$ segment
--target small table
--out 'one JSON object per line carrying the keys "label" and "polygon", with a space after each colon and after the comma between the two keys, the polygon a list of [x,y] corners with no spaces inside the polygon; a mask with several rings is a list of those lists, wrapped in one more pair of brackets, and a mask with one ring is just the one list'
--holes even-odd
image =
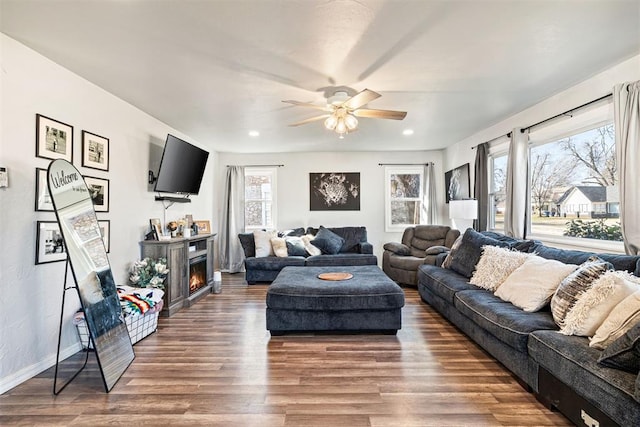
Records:
{"label": "small table", "polygon": [[[293,332],[326,331],[359,332],[379,332],[387,334],[396,334],[401,327],[401,309],[404,305],[404,292],[397,284],[385,275],[379,267],[375,266],[294,267],[290,266],[283,269],[268,289],[266,300],[267,305],[266,314],[267,328],[273,336]],[[351,273],[353,277],[347,280],[332,281],[319,279],[318,275],[333,272]]]}

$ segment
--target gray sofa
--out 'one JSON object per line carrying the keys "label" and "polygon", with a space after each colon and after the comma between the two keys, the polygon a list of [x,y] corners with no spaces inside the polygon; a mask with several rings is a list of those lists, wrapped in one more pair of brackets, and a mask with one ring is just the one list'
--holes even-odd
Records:
{"label": "gray sofa", "polygon": [[417,285],[417,271],[419,266],[423,264],[439,265],[444,258],[443,254],[448,251],[460,234],[458,230],[442,225],[419,225],[406,228],[401,239],[401,243],[391,242],[384,245],[382,269],[390,278],[400,284]]}
{"label": "gray sofa", "polygon": [[[601,351],[589,347],[587,338],[560,334],[549,309],[530,313],[498,298],[493,293],[470,284],[468,277],[450,269],[429,265],[421,265],[418,270],[418,288],[421,298],[444,316],[512,372],[526,388],[534,392],[540,401],[563,412],[573,423],[590,426],[589,418],[597,420],[600,426],[611,425],[640,426],[640,375],[606,367],[597,362]],[[592,253],[559,249],[545,246],[539,242],[515,240],[500,234],[488,232],[479,233],[467,230],[463,238],[467,244],[478,245],[477,250],[483,245],[507,246],[527,252],[534,252],[544,258],[557,260],[566,263],[579,264],[587,260]],[[640,257],[609,254],[596,254],[619,270],[626,270],[640,277]],[[468,233],[474,237],[466,239]]]}
{"label": "gray sofa", "polygon": [[[286,266],[348,266],[377,265],[377,258],[373,253],[373,247],[367,240],[367,234],[366,227],[360,226],[343,227],[327,228],[332,232],[341,237],[344,241],[338,253],[309,256],[296,256],[278,257],[274,256],[256,257],[254,237],[252,233],[242,233],[238,235],[245,254],[245,280],[251,285],[260,282],[271,282],[275,280],[279,272]],[[307,229],[301,228],[294,229],[280,234],[286,236],[316,235],[320,229],[309,227]]]}

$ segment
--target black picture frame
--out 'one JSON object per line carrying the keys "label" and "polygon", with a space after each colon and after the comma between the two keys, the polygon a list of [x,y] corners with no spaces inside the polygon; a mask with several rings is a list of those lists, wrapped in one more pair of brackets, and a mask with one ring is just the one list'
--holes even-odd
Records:
{"label": "black picture frame", "polygon": [[88,168],[105,171],[109,171],[109,157],[110,143],[109,138],[104,137],[82,129],[82,166]]}
{"label": "black picture frame", "polygon": [[85,175],[84,179],[88,187],[91,199],[94,205],[95,212],[109,212],[110,188],[110,183],[109,179],[94,177]]}
{"label": "black picture frame", "polygon": [[106,252],[110,254],[110,220],[98,220],[98,225],[100,229]]}
{"label": "black picture frame", "polygon": [[36,221],[36,244],[35,263],[36,265],[65,261],[67,257],[67,251],[59,225],[57,221]]}
{"label": "black picture frame", "polygon": [[452,200],[470,199],[470,176],[469,171],[470,167],[469,163],[466,163],[445,173],[445,197],[447,205]]}
{"label": "black picture frame", "polygon": [[47,170],[40,168],[36,168],[35,193],[35,211],[44,212],[53,212],[54,210],[53,204],[49,192],[47,182]]}
{"label": "black picture frame", "polygon": [[322,173],[309,173],[310,211],[360,211],[360,200],[361,196],[360,177],[360,172],[326,172]]}
{"label": "black picture frame", "polygon": [[36,157],[53,160],[58,159],[63,159],[73,163],[73,126],[46,116],[40,114],[36,114]]}

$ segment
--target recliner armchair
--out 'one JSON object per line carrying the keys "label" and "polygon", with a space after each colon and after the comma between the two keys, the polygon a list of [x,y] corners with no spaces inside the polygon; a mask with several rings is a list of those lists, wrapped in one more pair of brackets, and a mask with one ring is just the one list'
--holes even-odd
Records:
{"label": "recliner armchair", "polygon": [[421,264],[440,265],[451,247],[460,234],[459,230],[444,225],[419,225],[405,229],[401,243],[393,242],[384,244],[383,261],[383,271],[392,279],[400,284],[417,285],[417,269]]}

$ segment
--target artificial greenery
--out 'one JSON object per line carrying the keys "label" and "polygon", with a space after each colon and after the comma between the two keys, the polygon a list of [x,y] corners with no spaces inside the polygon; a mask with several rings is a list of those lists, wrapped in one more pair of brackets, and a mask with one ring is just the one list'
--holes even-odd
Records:
{"label": "artificial greenery", "polygon": [[168,274],[167,262],[165,258],[154,259],[147,257],[142,260],[136,261],[132,265],[129,279],[131,284],[137,287],[145,288],[150,287],[164,289],[164,281]]}
{"label": "artificial greenery", "polygon": [[589,238],[614,241],[623,241],[620,223],[617,223],[609,225],[605,223],[604,219],[585,221],[579,219],[575,219],[566,223],[566,228],[563,234],[566,236],[574,237]]}

